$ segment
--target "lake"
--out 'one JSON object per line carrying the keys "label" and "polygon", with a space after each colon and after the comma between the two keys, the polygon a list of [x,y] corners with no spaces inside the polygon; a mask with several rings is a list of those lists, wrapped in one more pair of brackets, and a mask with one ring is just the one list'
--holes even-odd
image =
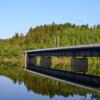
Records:
{"label": "lake", "polygon": [[57,80],[52,79],[39,75],[24,70],[16,67],[15,66],[1,65],[0,66],[0,91],[1,89],[0,96],[0,100],[100,100],[100,94],[97,92],[92,90],[86,89],[79,87],[74,86]]}

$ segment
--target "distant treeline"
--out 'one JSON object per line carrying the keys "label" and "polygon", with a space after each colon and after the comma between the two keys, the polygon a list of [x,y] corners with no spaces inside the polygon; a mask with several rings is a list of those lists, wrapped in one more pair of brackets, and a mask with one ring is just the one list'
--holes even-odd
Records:
{"label": "distant treeline", "polygon": [[7,58],[11,59],[9,60],[24,61],[23,57],[24,53],[25,50],[41,48],[46,48],[53,47],[57,46],[57,41],[59,36],[59,46],[79,45],[84,44],[99,44],[100,42],[100,25],[95,25],[92,27],[91,28],[88,24],[84,25],[77,25],[69,23],[61,24],[56,24],[54,23],[46,25],[41,25],[34,28],[31,27],[24,37],[23,33],[15,33],[15,34],[12,38],[3,40],[0,40],[0,59],[6,61],[8,61]]}

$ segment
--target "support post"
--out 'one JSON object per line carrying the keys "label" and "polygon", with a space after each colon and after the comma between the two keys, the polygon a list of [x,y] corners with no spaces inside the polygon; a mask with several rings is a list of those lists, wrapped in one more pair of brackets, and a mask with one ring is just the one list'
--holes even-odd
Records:
{"label": "support post", "polygon": [[84,73],[88,71],[88,59],[84,57],[85,58],[77,58],[73,57],[71,60],[71,71],[74,72],[83,72]]}
{"label": "support post", "polygon": [[27,52],[25,52],[25,69],[26,69],[30,66],[35,66],[37,64],[37,60],[35,56],[34,57],[32,56],[33,57],[28,56]]}
{"label": "support post", "polygon": [[27,69],[28,65],[28,59],[27,52],[25,52],[25,69]]}
{"label": "support post", "polygon": [[49,56],[41,56],[40,61],[40,66],[43,67],[49,68],[51,65],[51,57]]}

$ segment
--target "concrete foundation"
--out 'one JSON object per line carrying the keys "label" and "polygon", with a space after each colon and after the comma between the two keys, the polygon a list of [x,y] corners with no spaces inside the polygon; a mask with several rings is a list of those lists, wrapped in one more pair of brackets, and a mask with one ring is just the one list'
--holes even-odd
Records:
{"label": "concrete foundation", "polygon": [[34,55],[34,57],[29,57],[27,54],[26,52],[25,57],[25,67],[27,70],[28,66],[32,65],[36,65],[37,63],[37,59]]}
{"label": "concrete foundation", "polygon": [[84,73],[88,71],[88,59],[84,58],[72,58],[71,61],[71,71],[74,72],[83,72]]}
{"label": "concrete foundation", "polygon": [[51,58],[48,56],[42,56],[40,59],[40,66],[43,67],[49,68],[51,65]]}

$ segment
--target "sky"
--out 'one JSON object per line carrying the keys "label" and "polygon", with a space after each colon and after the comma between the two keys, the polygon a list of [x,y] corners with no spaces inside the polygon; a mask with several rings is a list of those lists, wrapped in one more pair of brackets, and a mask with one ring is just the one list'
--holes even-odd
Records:
{"label": "sky", "polygon": [[88,24],[91,26],[95,24],[100,24],[100,0],[0,0],[0,39],[4,39],[12,37],[15,33],[16,32],[26,34],[30,27],[35,27],[39,25],[47,24],[51,24],[53,22],[58,23],[56,24],[70,22],[76,24]]}

